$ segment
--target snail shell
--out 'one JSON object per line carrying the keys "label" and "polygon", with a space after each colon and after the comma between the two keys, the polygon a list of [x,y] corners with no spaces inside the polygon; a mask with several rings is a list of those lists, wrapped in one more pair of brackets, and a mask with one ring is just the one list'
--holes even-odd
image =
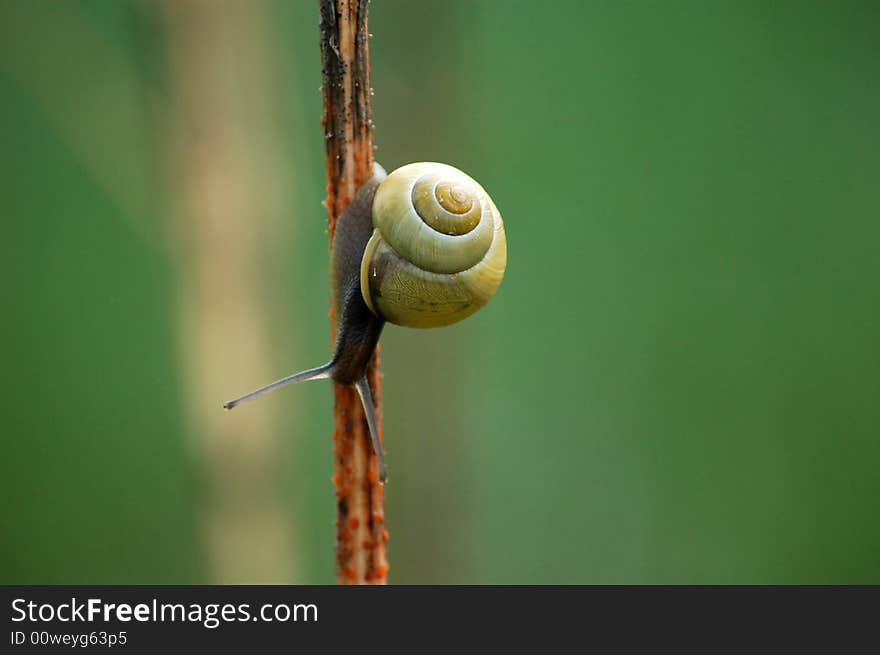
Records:
{"label": "snail shell", "polygon": [[503,222],[497,208],[481,186],[463,172],[449,165],[425,162],[406,165],[393,171],[377,188],[372,206],[373,231],[361,260],[360,281],[362,296],[372,313],[394,324],[412,327],[437,327],[452,324],[472,314],[489,301],[501,282],[506,264],[506,243]]}

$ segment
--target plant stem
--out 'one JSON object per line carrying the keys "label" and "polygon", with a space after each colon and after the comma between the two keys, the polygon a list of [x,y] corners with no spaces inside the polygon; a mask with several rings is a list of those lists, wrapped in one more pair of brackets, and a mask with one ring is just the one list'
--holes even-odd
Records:
{"label": "plant stem", "polygon": [[[297,551],[294,530],[288,519],[278,465],[281,433],[277,403],[263,403],[231,417],[219,411],[217,400],[227,395],[234,381],[256,382],[276,375],[279,336],[272,327],[284,323],[268,299],[277,282],[264,265],[266,253],[278,239],[272,216],[283,215],[284,202],[274,166],[258,166],[258,162],[278,162],[280,133],[272,118],[278,81],[272,62],[275,58],[270,20],[265,2],[225,3],[168,0],[153,6],[163,26],[173,111],[167,111],[168,156],[174,218],[168,225],[169,243],[177,265],[178,327],[185,385],[184,407],[204,487],[199,512],[206,550],[205,565],[209,582],[222,584],[275,583],[297,579],[293,556]],[[230,50],[239,54],[232,59],[225,56]]]}
{"label": "plant stem", "polygon": [[[324,111],[323,120],[326,148],[328,230],[331,244],[337,219],[354,197],[358,188],[373,175],[373,131],[367,20],[369,0],[319,0]],[[385,528],[384,487],[379,481],[377,460],[370,444],[369,433],[359,398],[352,387],[334,384],[334,457],[337,504],[336,541],[337,579],[340,584],[382,584],[386,582],[388,567],[386,555],[387,532]],[[381,438],[382,412],[381,376],[378,349],[367,370]],[[335,338],[336,318],[331,302],[331,344]]]}

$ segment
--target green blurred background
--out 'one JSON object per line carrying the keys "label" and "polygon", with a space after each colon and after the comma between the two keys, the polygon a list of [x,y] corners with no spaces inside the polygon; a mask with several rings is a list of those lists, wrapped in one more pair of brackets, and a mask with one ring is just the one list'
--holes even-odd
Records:
{"label": "green blurred background", "polygon": [[[414,2],[374,0],[370,20],[377,158],[389,169],[418,159],[449,162],[471,173],[489,190],[505,217],[509,248],[508,274],[495,300],[470,320],[439,331],[387,328],[383,341],[391,583],[880,583],[880,340],[880,84],[880,5],[872,2]],[[287,373],[323,362],[329,354],[327,260],[317,10],[314,2],[3,1],[0,5],[0,87],[3,345],[0,583],[334,583],[331,390],[327,384],[304,385],[224,415],[220,401]]]}

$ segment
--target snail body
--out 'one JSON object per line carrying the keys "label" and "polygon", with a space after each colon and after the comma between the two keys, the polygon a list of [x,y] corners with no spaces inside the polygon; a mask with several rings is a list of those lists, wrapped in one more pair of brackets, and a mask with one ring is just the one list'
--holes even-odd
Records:
{"label": "snail body", "polygon": [[409,327],[427,328],[445,326],[466,318],[488,302],[499,286],[506,266],[506,242],[501,214],[484,189],[470,177],[450,165],[426,162],[406,165],[387,175],[377,163],[373,177],[360,188],[355,198],[338,219],[331,248],[331,277],[332,301],[339,322],[332,360],[323,366],[298,373],[224,404],[225,409],[288,384],[312,379],[331,378],[337,383],[355,386],[361,398],[380,467],[380,479],[385,480],[384,460],[377,432],[370,389],[365,372],[386,322]]}

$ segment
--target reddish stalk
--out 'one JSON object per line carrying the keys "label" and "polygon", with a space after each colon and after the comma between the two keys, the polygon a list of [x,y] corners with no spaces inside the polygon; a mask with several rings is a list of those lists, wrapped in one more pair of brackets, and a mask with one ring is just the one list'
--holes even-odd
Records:
{"label": "reddish stalk", "polygon": [[[326,148],[327,200],[329,237],[332,242],[337,219],[353,199],[358,188],[373,175],[373,131],[367,20],[369,0],[319,0],[324,109],[323,120]],[[353,388],[334,384],[334,477],[337,500],[337,540],[336,545],[337,577],[339,584],[386,584],[388,567],[386,555],[387,532],[385,528],[384,487],[379,481],[377,460],[371,448],[368,429],[359,399]],[[381,376],[378,349],[368,368],[381,439],[382,411]],[[337,317],[331,305],[331,344],[335,338]]]}

